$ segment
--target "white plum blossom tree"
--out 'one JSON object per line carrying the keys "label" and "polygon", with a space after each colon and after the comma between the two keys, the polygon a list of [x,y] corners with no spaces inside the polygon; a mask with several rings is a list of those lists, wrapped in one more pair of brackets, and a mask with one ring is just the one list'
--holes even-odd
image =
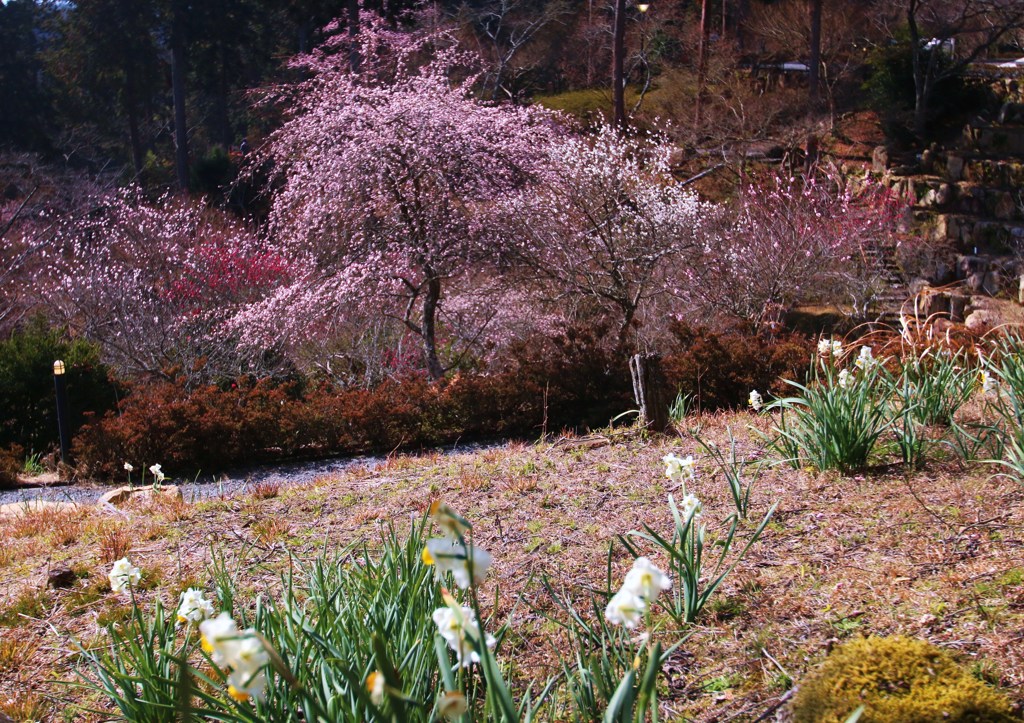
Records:
{"label": "white plum blossom tree", "polygon": [[502,208],[511,250],[562,296],[594,300],[616,318],[618,348],[627,347],[631,329],[651,301],[670,290],[673,278],[689,265],[693,250],[701,237],[703,224],[713,208],[676,182],[671,173],[669,159],[674,147],[658,136],[624,136],[608,125],[591,135],[563,135],[548,146],[544,183],[525,188],[503,200]]}

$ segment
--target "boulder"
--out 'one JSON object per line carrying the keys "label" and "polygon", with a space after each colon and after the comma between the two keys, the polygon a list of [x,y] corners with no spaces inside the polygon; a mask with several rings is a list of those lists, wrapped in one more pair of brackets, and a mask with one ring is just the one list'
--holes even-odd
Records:
{"label": "boulder", "polygon": [[111,505],[115,507],[126,503],[132,499],[144,499],[159,495],[169,498],[184,499],[181,490],[177,485],[165,485],[155,489],[151,486],[142,486],[134,487],[124,486],[112,489],[102,495],[97,503],[101,506]]}
{"label": "boulder", "polygon": [[76,503],[71,502],[40,500],[33,500],[29,501],[16,502],[0,505],[0,518],[9,517],[46,510],[72,511],[80,509],[80,505]]}
{"label": "boulder", "polygon": [[1002,276],[1000,271],[994,270],[986,273],[984,276],[981,289],[982,292],[991,296],[995,296],[999,294],[1002,289]]}
{"label": "boulder", "polygon": [[987,273],[985,272],[975,272],[967,275],[965,279],[965,284],[970,291],[974,293],[981,293],[984,286]]}
{"label": "boulder", "polygon": [[989,265],[988,261],[980,256],[972,255],[964,255],[957,258],[957,276],[961,279],[967,279],[971,276],[977,274],[983,274],[988,271]]}

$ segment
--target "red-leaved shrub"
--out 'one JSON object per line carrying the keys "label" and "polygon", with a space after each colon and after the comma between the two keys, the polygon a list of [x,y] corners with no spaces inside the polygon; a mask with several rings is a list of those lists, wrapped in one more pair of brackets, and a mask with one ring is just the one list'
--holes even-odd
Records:
{"label": "red-leaved shrub", "polygon": [[[240,378],[229,384],[189,390],[183,380],[135,385],[117,411],[88,423],[74,440],[75,456],[86,472],[96,478],[121,478],[126,460],[138,468],[159,462],[166,470],[192,474],[199,470],[208,473],[232,466],[283,459],[430,447],[459,440],[504,437],[537,438],[543,431],[604,426],[616,415],[634,406],[626,360],[614,357],[601,342],[601,331],[570,330],[558,338],[537,338],[513,347],[502,366],[485,372],[458,373],[441,384],[433,384],[422,374],[387,380],[373,389],[337,388],[331,385]],[[795,335],[766,337],[736,332],[720,333],[676,324],[674,348],[665,355],[665,369],[671,390],[697,394],[703,408],[742,405],[752,387],[767,392],[781,375],[800,379],[810,356],[810,341]]]}

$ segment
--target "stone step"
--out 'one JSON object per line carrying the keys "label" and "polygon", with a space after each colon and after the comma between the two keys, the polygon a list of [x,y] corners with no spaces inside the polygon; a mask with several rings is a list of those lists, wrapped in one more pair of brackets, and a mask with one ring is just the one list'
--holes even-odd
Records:
{"label": "stone step", "polygon": [[1024,160],[1013,158],[992,158],[950,155],[946,158],[946,179],[952,181],[960,181],[984,185],[991,188],[1006,189],[1017,189],[1024,183]]}
{"label": "stone step", "polygon": [[965,147],[987,155],[1024,155],[1024,125],[1012,125],[981,124],[968,126],[964,129],[963,142]]}
{"label": "stone step", "polygon": [[925,191],[917,201],[913,209],[913,218],[918,221],[924,220],[927,214],[941,213],[965,215],[987,218],[997,221],[1024,222],[1024,191],[988,187],[982,184],[964,182],[957,184],[940,183]]}
{"label": "stone step", "polygon": [[925,231],[933,240],[952,244],[962,252],[972,252],[976,247],[980,253],[1004,254],[1020,249],[1024,249],[1024,222],[996,220],[986,217],[952,213],[937,213],[930,219],[920,218]]}

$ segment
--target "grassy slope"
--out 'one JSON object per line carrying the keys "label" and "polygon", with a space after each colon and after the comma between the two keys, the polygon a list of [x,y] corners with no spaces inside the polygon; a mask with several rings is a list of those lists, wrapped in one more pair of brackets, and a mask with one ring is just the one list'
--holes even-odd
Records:
{"label": "grassy slope", "polygon": [[[71,677],[71,634],[91,645],[103,642],[96,624],[123,615],[124,605],[105,591],[107,564],[127,550],[149,580],[142,600],[159,594],[169,603],[187,584],[209,584],[210,549],[224,552],[251,596],[274,588],[292,553],[304,559],[321,547],[373,535],[382,520],[403,526],[438,496],[474,521],[478,543],[493,553],[496,565],[483,591],[494,598],[501,621],[514,609],[515,633],[501,654],[524,678],[544,673],[551,625],[515,600],[520,593],[535,606],[547,604],[535,580],[544,572],[566,587],[603,586],[608,542],[645,522],[667,533],[671,525],[665,499],[670,490],[659,459],[668,452],[697,453],[697,445],[686,437],[662,438],[630,433],[611,437],[567,438],[553,445],[503,447],[477,453],[393,458],[385,466],[265,497],[257,495],[191,505],[156,503],[129,508],[123,517],[97,511],[36,513],[0,521],[0,525],[0,711],[26,716],[32,703],[52,695],[50,719],[88,719],[70,707],[83,693],[50,682]],[[753,518],[778,499],[779,510],[763,539],[714,597],[692,636],[666,668],[669,691],[663,707],[668,719],[753,720],[784,698],[790,677],[797,680],[837,641],[851,635],[900,633],[928,639],[946,648],[978,674],[1006,686],[1011,697],[1024,702],[1024,486],[991,475],[991,468],[964,469],[951,462],[938,463],[906,480],[896,467],[848,477],[775,468],[761,479],[753,494]],[[724,481],[703,461],[695,487],[713,530],[733,509]],[[723,443],[726,424],[738,429],[742,448],[753,452],[757,439],[745,427],[768,422],[743,413],[706,419],[705,436]],[[48,568],[69,564],[81,578],[72,589],[42,592]],[[615,553],[615,586],[628,565],[621,547]]]}

